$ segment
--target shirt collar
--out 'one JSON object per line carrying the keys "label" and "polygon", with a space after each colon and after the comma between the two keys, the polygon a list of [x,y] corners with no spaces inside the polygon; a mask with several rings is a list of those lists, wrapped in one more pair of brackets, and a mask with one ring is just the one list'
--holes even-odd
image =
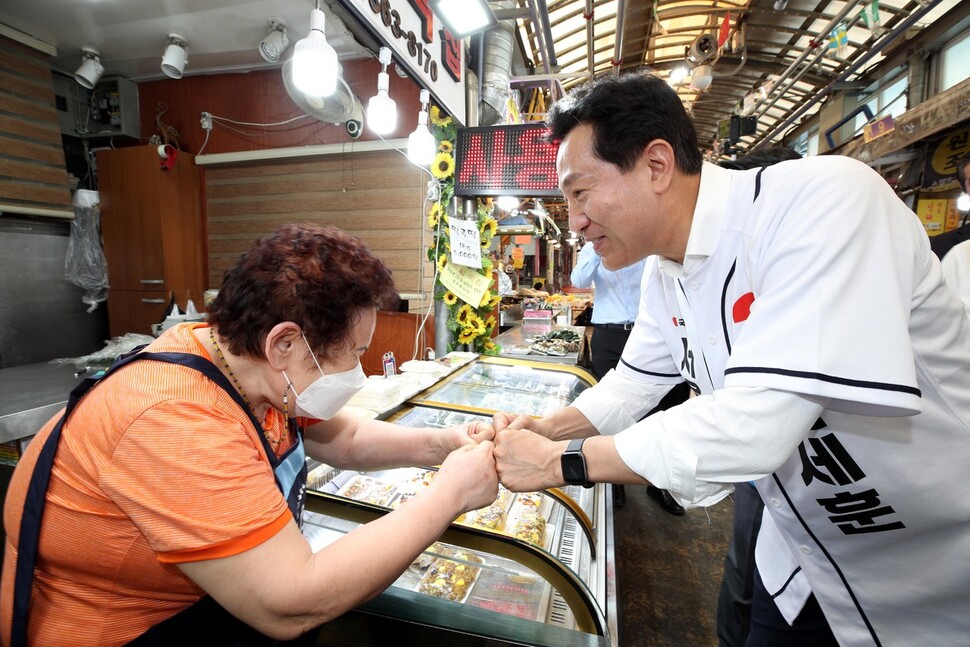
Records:
{"label": "shirt collar", "polygon": [[724,206],[729,194],[731,179],[731,171],[704,161],[702,168],[698,195],[692,221],[683,264],[660,257],[660,267],[664,272],[676,278],[692,274],[714,251],[721,232],[725,216]]}

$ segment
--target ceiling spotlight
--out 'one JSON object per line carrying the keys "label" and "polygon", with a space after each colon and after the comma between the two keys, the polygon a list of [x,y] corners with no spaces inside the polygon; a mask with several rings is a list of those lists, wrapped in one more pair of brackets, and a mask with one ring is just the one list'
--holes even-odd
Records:
{"label": "ceiling spotlight", "polygon": [[430,100],[430,92],[423,88],[420,93],[421,109],[418,116],[418,124],[415,130],[409,135],[407,153],[409,159],[418,166],[427,166],[433,161],[436,145],[435,138],[430,132],[428,125],[428,112],[427,107]]}
{"label": "ceiling spotlight", "polygon": [[497,19],[485,0],[430,0],[430,7],[435,15],[441,20],[448,31],[455,37],[460,39],[496,25]]}
{"label": "ceiling spotlight", "polygon": [[321,97],[332,95],[336,90],[338,71],[338,60],[336,52],[327,41],[325,34],[325,14],[318,7],[311,10],[310,31],[307,37],[301,40],[295,45],[293,57],[293,81],[297,88],[306,95]]}
{"label": "ceiling spotlight", "polygon": [[74,75],[74,77],[78,84],[87,89],[93,89],[101,77],[104,71],[104,67],[101,63],[99,51],[84,46],[81,51],[82,53],[82,62]]}
{"label": "ceiling spotlight", "polygon": [[267,35],[260,43],[258,48],[259,52],[263,59],[270,63],[277,63],[280,59],[287,48],[289,43],[285,26],[278,18],[271,18],[267,30]]}
{"label": "ceiling spotlight", "polygon": [[187,60],[187,43],[182,37],[173,33],[168,35],[168,39],[165,51],[163,55],[161,66],[162,71],[168,76],[174,79],[181,79]]}
{"label": "ceiling spotlight", "polygon": [[682,63],[671,69],[668,79],[671,85],[677,85],[684,81],[690,74],[690,68],[686,64]]}
{"label": "ceiling spotlight", "polygon": [[367,109],[368,126],[376,133],[380,135],[385,135],[394,131],[397,124],[397,113],[395,101],[389,97],[389,77],[386,70],[391,61],[391,50],[387,47],[380,47],[379,59],[382,65],[382,70],[379,74],[378,83],[378,93],[369,99]]}

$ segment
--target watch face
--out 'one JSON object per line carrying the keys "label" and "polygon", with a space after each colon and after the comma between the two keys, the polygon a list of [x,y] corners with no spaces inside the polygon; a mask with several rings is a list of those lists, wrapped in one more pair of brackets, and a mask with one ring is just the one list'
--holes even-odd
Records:
{"label": "watch face", "polygon": [[567,452],[562,455],[561,464],[564,479],[567,484],[585,484],[587,479],[586,472],[586,468],[584,456],[578,452],[573,453]]}

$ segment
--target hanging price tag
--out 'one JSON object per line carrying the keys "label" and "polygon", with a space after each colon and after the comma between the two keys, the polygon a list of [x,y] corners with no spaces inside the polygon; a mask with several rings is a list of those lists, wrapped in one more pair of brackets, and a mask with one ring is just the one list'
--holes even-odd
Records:
{"label": "hanging price tag", "polygon": [[460,220],[451,217],[448,224],[450,236],[451,252],[451,262],[477,269],[482,267],[480,234],[477,222]]}

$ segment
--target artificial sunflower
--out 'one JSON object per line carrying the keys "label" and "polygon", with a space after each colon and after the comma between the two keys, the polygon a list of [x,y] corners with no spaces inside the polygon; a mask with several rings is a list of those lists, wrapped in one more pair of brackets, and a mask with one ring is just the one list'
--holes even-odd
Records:
{"label": "artificial sunflower", "polygon": [[486,290],[480,303],[478,307],[481,308],[487,308],[491,301],[492,297],[492,293],[490,290]]}
{"label": "artificial sunflower", "polygon": [[455,294],[450,291],[445,291],[443,298],[444,303],[450,306],[453,305],[457,302],[458,298]]}
{"label": "artificial sunflower", "polygon": [[431,121],[434,125],[443,127],[452,124],[452,117],[443,113],[438,106],[432,106],[430,110],[430,117]]}
{"label": "artificial sunflower", "polygon": [[496,350],[497,346],[492,340],[487,340],[483,345],[484,350],[487,351],[491,351]]}
{"label": "artificial sunflower", "polygon": [[438,179],[445,179],[449,178],[453,175],[455,167],[454,158],[451,153],[445,152],[439,152],[435,157],[431,167],[431,171],[434,177]]}
{"label": "artificial sunflower", "polygon": [[489,315],[485,320],[486,330],[490,332],[492,330],[496,327],[497,321],[495,315]]}
{"label": "artificial sunflower", "polygon": [[501,300],[501,295],[496,293],[492,298],[491,302],[489,304],[489,309],[494,309],[500,304]]}
{"label": "artificial sunflower", "polygon": [[470,326],[470,322],[472,321],[472,317],[476,317],[473,308],[469,305],[465,303],[459,310],[455,318],[457,322],[463,326]]}
{"label": "artificial sunflower", "polygon": [[495,236],[497,229],[497,222],[494,218],[488,217],[483,220],[479,227],[482,237],[490,242],[490,239]]}
{"label": "artificial sunflower", "polygon": [[475,315],[471,322],[472,326],[475,331],[476,337],[484,335],[486,332],[486,326],[484,321],[479,317]]}
{"label": "artificial sunflower", "polygon": [[477,333],[476,329],[472,328],[465,327],[460,332],[457,339],[458,343],[463,344],[469,344],[477,337]]}
{"label": "artificial sunflower", "polygon": [[493,209],[494,203],[493,198],[490,197],[486,198],[479,198],[478,201],[480,206],[486,210],[486,212],[491,213]]}
{"label": "artificial sunflower", "polygon": [[453,151],[454,147],[453,143],[449,140],[442,140],[439,144],[439,151],[447,153],[451,153]]}
{"label": "artificial sunflower", "polygon": [[435,202],[432,206],[428,213],[428,218],[427,220],[429,228],[434,229],[438,226],[439,221],[442,210],[439,202]]}
{"label": "artificial sunflower", "polygon": [[447,254],[442,253],[439,257],[437,263],[438,272],[442,272],[447,264]]}

